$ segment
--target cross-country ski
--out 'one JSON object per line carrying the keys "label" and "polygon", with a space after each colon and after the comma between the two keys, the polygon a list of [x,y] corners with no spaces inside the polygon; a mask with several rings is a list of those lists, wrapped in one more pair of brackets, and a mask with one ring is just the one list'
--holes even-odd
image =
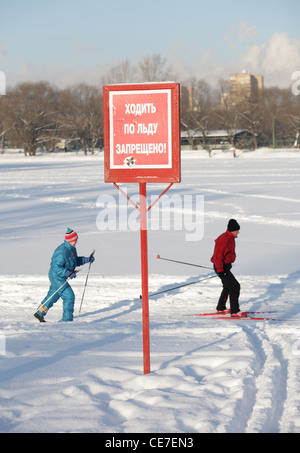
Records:
{"label": "cross-country ski", "polygon": [[[202,313],[198,313],[191,315],[194,316],[215,316],[230,315],[230,310],[226,310],[226,311]],[[244,311],[247,315],[256,314],[273,313],[277,313],[277,310],[265,310],[263,311]]]}
{"label": "cross-country ski", "polygon": [[240,316],[235,315],[231,316],[217,316],[212,319],[216,320],[214,319],[221,320],[242,320],[247,320],[266,321],[280,321],[280,319],[264,317],[250,316],[251,315],[244,316]]}

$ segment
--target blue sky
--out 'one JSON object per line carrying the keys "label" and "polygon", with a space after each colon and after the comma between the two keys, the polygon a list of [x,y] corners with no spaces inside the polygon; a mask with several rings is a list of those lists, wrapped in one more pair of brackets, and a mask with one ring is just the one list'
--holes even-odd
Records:
{"label": "blue sky", "polygon": [[47,80],[59,87],[78,82],[98,83],[111,67],[126,59],[136,64],[148,55],[160,54],[174,69],[182,80],[192,76],[205,79],[213,85],[221,78],[227,78],[231,72],[240,72],[244,69],[264,76],[266,85],[290,86],[292,73],[300,68],[300,0],[202,1],[198,0],[60,0],[0,0],[0,70],[6,74],[7,84],[12,86],[26,80],[34,81]]}

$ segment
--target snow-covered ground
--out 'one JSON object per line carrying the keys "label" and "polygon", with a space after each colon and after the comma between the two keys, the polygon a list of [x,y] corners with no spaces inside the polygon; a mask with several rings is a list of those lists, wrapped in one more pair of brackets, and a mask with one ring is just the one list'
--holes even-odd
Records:
{"label": "snow-covered ground", "polygon": [[[182,152],[182,182],[173,186],[164,198],[174,204],[169,212],[171,229],[164,229],[166,220],[157,206],[153,208],[148,237],[149,261],[149,291],[154,293],[195,281],[213,274],[208,270],[157,260],[157,256],[209,266],[215,238],[225,230],[230,217],[236,218],[242,227],[237,243],[237,261],[233,270],[241,284],[241,306],[243,310],[277,311],[263,314],[278,321],[217,320],[191,315],[214,310],[221,288],[219,279],[215,278],[150,297],[150,344],[151,374],[143,375],[143,360],[139,233],[137,216],[133,207],[122,200],[114,186],[103,182],[103,155],[87,156],[62,154],[25,158],[21,155],[3,154],[0,158],[0,432],[100,432],[107,433],[300,432],[300,250],[299,243],[300,215],[300,152],[260,150],[241,154],[237,160],[229,153],[216,153],[210,159],[205,152]],[[95,247],[96,260],[91,269],[81,315],[78,320],[78,310],[88,267],[83,267],[71,284],[76,294],[75,318],[73,323],[60,323],[62,309],[60,300],[48,313],[45,324],[40,324],[32,315],[49,288],[47,275],[52,251],[62,242],[67,227],[73,228],[79,233],[78,254],[88,256]],[[159,194],[167,185],[149,185],[148,196]],[[138,188],[134,185],[123,187],[135,199]],[[116,218],[107,206],[108,202],[118,208]],[[194,204],[190,218],[191,207],[183,204],[191,199]],[[156,228],[155,208],[161,228]],[[204,199],[204,213],[200,208]]]}

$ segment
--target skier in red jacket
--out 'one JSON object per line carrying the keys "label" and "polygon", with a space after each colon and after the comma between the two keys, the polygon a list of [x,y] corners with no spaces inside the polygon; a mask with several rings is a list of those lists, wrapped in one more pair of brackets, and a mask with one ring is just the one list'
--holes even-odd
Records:
{"label": "skier in red jacket", "polygon": [[231,272],[232,263],[236,260],[235,247],[235,240],[239,233],[240,227],[235,219],[230,219],[227,227],[227,231],[218,237],[215,241],[214,253],[210,261],[214,264],[215,271],[222,281],[223,287],[218,303],[217,308],[217,312],[229,313],[229,310],[226,310],[226,303],[229,295],[230,305],[230,310],[231,316],[246,316],[246,314],[241,312],[239,306],[240,284]]}

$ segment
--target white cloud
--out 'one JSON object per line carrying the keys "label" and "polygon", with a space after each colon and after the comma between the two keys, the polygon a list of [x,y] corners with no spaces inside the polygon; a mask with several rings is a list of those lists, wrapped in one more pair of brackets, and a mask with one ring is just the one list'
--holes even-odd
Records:
{"label": "white cloud", "polygon": [[238,33],[239,31],[239,41],[242,42],[243,42],[255,39],[258,35],[257,31],[255,27],[250,25],[243,21],[240,21],[239,26]]}
{"label": "white cloud", "polygon": [[264,75],[266,86],[277,85],[278,87],[285,88],[291,84],[291,77],[292,73],[300,68],[300,39],[293,39],[285,32],[283,33],[276,33],[271,36],[268,42],[257,45],[250,46],[246,54],[241,58],[239,63],[241,68],[247,69],[254,73]]}
{"label": "white cloud", "polygon": [[[230,48],[234,50],[236,56],[236,60],[224,64],[224,70],[231,72],[241,72],[243,69],[248,70],[252,73],[260,74],[264,75],[265,85],[268,86],[276,85],[281,88],[286,88],[290,86],[291,82],[291,76],[294,71],[300,68],[300,39],[292,39],[287,32],[275,33],[269,38],[267,42],[257,44],[253,44],[254,40],[259,39],[257,28],[241,20],[238,25],[229,28],[223,38]],[[216,61],[216,67],[220,63]],[[228,76],[224,74],[225,79]]]}
{"label": "white cloud", "polygon": [[78,83],[85,83],[93,85],[100,85],[100,74],[99,69],[95,68],[94,70],[90,68],[81,67],[77,66],[76,68],[56,63],[51,65],[47,62],[43,62],[36,64],[25,62],[19,62],[17,69],[14,73],[7,73],[7,85],[12,87],[19,83],[26,82],[28,81],[33,83],[41,81],[47,81],[61,89]]}
{"label": "white cloud", "polygon": [[216,85],[219,79],[225,78],[229,75],[226,70],[225,66],[223,62],[217,58],[212,49],[207,49],[195,62],[193,69],[194,73],[193,75],[197,77],[205,80],[212,85]]}
{"label": "white cloud", "polygon": [[231,26],[223,36],[223,40],[228,44],[228,46],[236,52],[241,53],[241,49],[239,46],[240,43],[244,43],[249,42],[254,40],[258,35],[256,27],[249,24],[241,20],[237,26]]}

